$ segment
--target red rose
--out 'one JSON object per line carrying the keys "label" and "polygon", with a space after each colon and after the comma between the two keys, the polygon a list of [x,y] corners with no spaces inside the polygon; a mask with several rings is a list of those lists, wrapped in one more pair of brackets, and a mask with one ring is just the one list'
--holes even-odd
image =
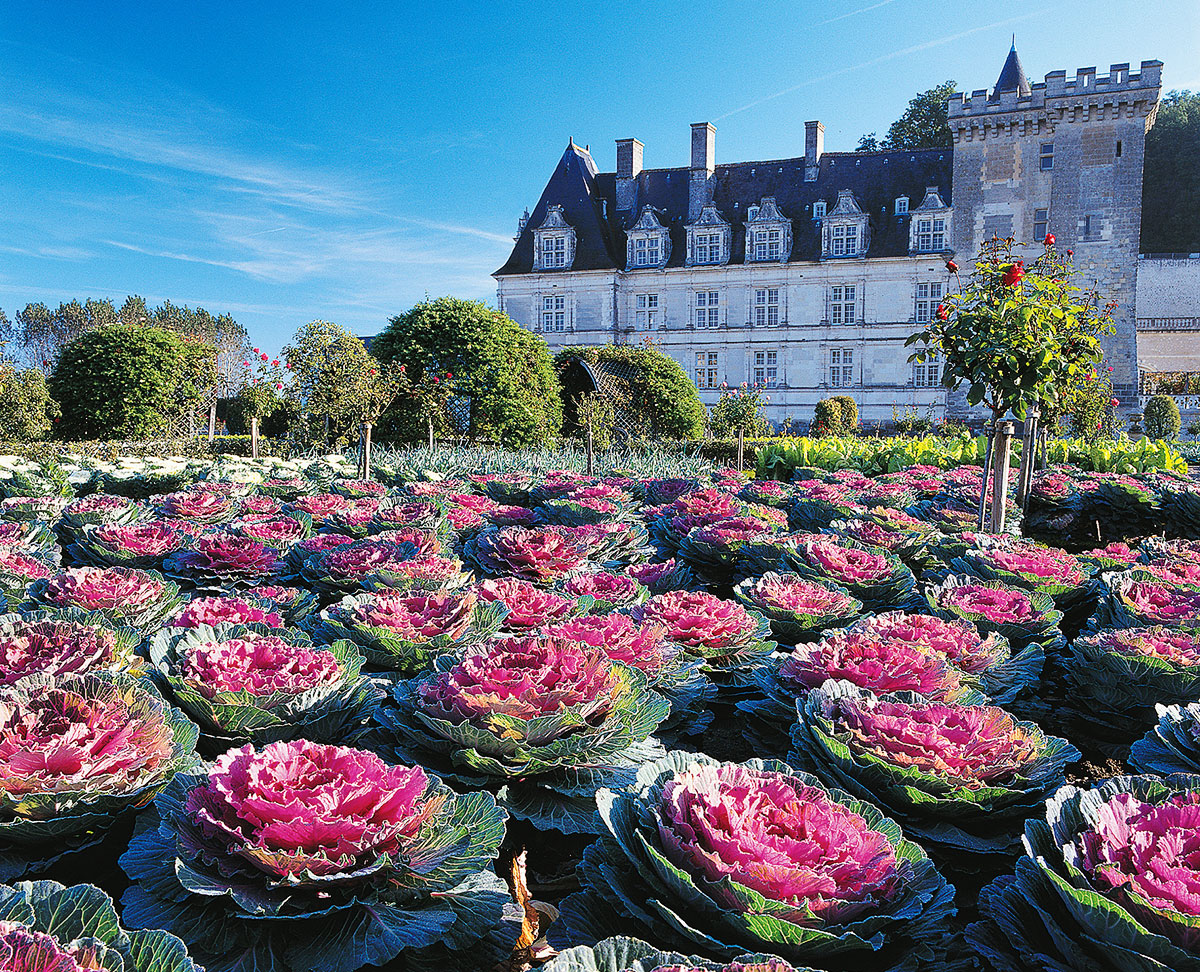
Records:
{"label": "red rose", "polygon": [[947,270],[952,273],[957,273],[959,270],[959,268],[955,261],[951,260],[947,260],[945,265]]}
{"label": "red rose", "polygon": [[433,379],[433,383],[437,383],[439,382],[439,378],[435,376]]}
{"label": "red rose", "polygon": [[939,304],[936,312],[938,320],[946,321],[949,317],[949,309],[943,304]]}
{"label": "red rose", "polygon": [[273,367],[278,367],[280,363],[279,359],[274,359],[271,363]]}
{"label": "red rose", "polygon": [[1002,278],[1002,282],[1005,286],[1014,287],[1021,281],[1027,273],[1021,265],[1013,263],[1005,272]]}
{"label": "red rose", "polygon": [[265,362],[269,361],[269,357],[268,355],[264,353],[265,354],[261,354],[261,359],[264,363]]}
{"label": "red rose", "polygon": [[451,379],[452,378],[452,374],[449,372],[447,372],[446,377],[447,379]]}
{"label": "red rose", "polygon": [[1110,405],[1114,408],[1118,407],[1120,403],[1118,399],[1114,397],[1110,401]]}
{"label": "red rose", "polygon": [[1066,251],[1068,257],[1073,257],[1073,249],[1069,249]]}
{"label": "red rose", "polygon": [[257,354],[260,353],[260,349],[256,347],[257,348],[253,348],[253,352]]}
{"label": "red rose", "polygon": [[1046,247],[1050,247],[1054,246],[1055,242],[1055,236],[1052,234],[1047,234],[1044,240],[1044,244]]}

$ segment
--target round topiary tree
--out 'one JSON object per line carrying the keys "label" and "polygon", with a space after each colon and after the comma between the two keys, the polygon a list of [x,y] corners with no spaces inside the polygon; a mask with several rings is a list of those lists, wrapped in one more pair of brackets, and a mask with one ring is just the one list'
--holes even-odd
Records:
{"label": "round topiary tree", "polygon": [[113,324],[81,334],[64,347],[49,379],[49,392],[63,412],[56,432],[61,439],[142,438],[167,433],[171,419],[199,401],[215,380],[216,347],[160,328],[136,324]]}
{"label": "round topiary tree", "polygon": [[1178,405],[1172,397],[1160,394],[1151,397],[1144,408],[1143,423],[1147,436],[1154,439],[1177,440],[1181,427],[1181,417]]}
{"label": "round topiary tree", "polygon": [[[493,439],[513,449],[545,444],[557,437],[562,423],[562,405],[549,351],[544,342],[505,315],[480,302],[446,297],[425,301],[389,321],[388,328],[372,341],[371,352],[381,361],[402,364],[414,387],[420,387],[423,376],[453,381],[454,396],[446,406],[463,420],[459,428],[471,438]],[[408,441],[420,440],[427,432],[427,417],[420,395],[401,395],[380,422],[381,435]]]}
{"label": "round topiary tree", "polygon": [[601,391],[614,399],[613,406],[623,424],[633,427],[642,438],[697,440],[704,436],[706,412],[694,384],[677,362],[652,345],[639,345],[611,345],[566,347],[555,356],[555,365],[563,388],[564,406],[564,433],[571,434],[578,430],[577,404],[581,397],[594,390],[587,372],[580,364],[587,364],[594,374],[598,369],[604,371],[608,388]]}

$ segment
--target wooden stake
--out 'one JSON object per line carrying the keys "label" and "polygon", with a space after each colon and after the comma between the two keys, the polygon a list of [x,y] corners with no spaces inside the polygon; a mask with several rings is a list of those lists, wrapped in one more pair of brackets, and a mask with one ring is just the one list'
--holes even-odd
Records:
{"label": "wooden stake", "polygon": [[991,466],[994,449],[996,424],[994,421],[989,435],[985,452],[985,457],[981,477],[981,491],[978,508],[977,530],[983,532],[986,521],[986,512],[987,482]]}
{"label": "wooden stake", "polygon": [[737,468],[739,473],[743,471],[744,465],[744,428],[739,426],[738,435]]}
{"label": "wooden stake", "polygon": [[259,417],[252,417],[250,421],[251,439],[252,458],[259,459]]}
{"label": "wooden stake", "polygon": [[215,400],[209,407],[208,426],[208,440],[210,443],[214,440],[216,427],[217,409]]}
{"label": "wooden stake", "polygon": [[1013,422],[999,422],[996,427],[996,444],[993,471],[991,519],[991,532],[996,534],[1003,533],[1008,487],[1008,476],[1011,454]]}
{"label": "wooden stake", "polygon": [[590,477],[594,475],[595,464],[594,447],[594,436],[592,420],[592,403],[590,403],[587,412],[586,434],[585,438],[586,452],[586,475]]}

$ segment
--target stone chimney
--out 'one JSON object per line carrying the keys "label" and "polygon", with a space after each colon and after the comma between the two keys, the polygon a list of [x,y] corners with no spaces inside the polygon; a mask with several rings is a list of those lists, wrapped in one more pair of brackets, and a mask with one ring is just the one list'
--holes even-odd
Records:
{"label": "stone chimney", "polygon": [[825,129],[823,123],[814,120],[805,122],[805,182],[816,181],[819,169],[819,162],[822,155]]}
{"label": "stone chimney", "polygon": [[643,144],[635,138],[616,139],[617,152],[616,159],[616,208],[619,213],[632,210],[636,203],[636,180],[643,167]]}
{"label": "stone chimney", "polygon": [[704,207],[712,201],[712,184],[715,167],[715,127],[707,122],[691,124],[691,157],[689,187],[689,223],[698,219]]}

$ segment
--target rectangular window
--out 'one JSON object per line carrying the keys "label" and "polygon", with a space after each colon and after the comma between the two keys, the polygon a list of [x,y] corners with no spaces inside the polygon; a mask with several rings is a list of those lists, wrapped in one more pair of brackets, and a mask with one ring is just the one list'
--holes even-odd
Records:
{"label": "rectangular window", "polygon": [[831,254],[835,256],[852,255],[858,253],[858,227],[850,225],[832,226],[831,235]]}
{"label": "rectangular window", "polygon": [[722,234],[697,234],[694,239],[694,263],[719,263],[722,258]]}
{"label": "rectangular window", "polygon": [[548,332],[563,332],[566,328],[565,296],[549,296],[542,299],[542,330]]}
{"label": "rectangular window", "polygon": [[1090,240],[1095,240],[1100,238],[1101,224],[1100,216],[1088,214],[1082,217],[1082,221],[1080,229],[1080,239],[1085,241]]}
{"label": "rectangular window", "polygon": [[1034,242],[1043,241],[1048,232],[1048,209],[1044,208],[1034,209],[1033,220],[1033,238]]}
{"label": "rectangular window", "polygon": [[780,230],[761,230],[754,233],[755,247],[755,259],[759,261],[780,260],[782,256],[782,234]]}
{"label": "rectangular window", "polygon": [[918,283],[916,289],[916,305],[915,320],[919,323],[925,323],[931,321],[943,295],[943,284],[939,282],[930,282],[928,283]]}
{"label": "rectangular window", "polygon": [[779,323],[779,288],[774,288],[755,289],[754,296],[754,314],[753,321],[756,326],[776,327]]}
{"label": "rectangular window", "polygon": [[701,291],[696,293],[695,308],[695,327],[700,328],[710,328],[720,326],[720,295],[718,291]]}
{"label": "rectangular window", "polygon": [[542,242],[542,264],[544,268],[561,268],[566,266],[566,239],[562,237],[543,237]]}
{"label": "rectangular window", "polygon": [[826,201],[816,201],[813,205],[813,218],[823,218],[826,216],[827,206]]}
{"label": "rectangular window", "polygon": [[778,384],[778,351],[759,351],[754,353],[753,380],[756,385],[775,388]]}
{"label": "rectangular window", "polygon": [[657,266],[660,261],[660,242],[657,236],[649,238],[639,238],[634,241],[634,265],[640,267]]}
{"label": "rectangular window", "polygon": [[843,324],[854,323],[856,319],[856,286],[841,285],[830,287],[830,321],[834,324]]}
{"label": "rectangular window", "polygon": [[635,321],[638,329],[647,330],[655,329],[660,324],[659,311],[659,294],[637,294],[635,300]]}
{"label": "rectangular window", "polygon": [[941,362],[936,356],[925,362],[913,362],[912,383],[915,387],[923,387],[930,388],[939,386],[941,382]]}
{"label": "rectangular window", "polygon": [[1054,149],[1052,141],[1051,143],[1040,143],[1040,167],[1041,171],[1049,171],[1053,169]]}
{"label": "rectangular window", "polygon": [[718,388],[718,352],[706,352],[702,351],[696,353],[696,368],[695,375],[697,387],[704,389]]}
{"label": "rectangular window", "polygon": [[896,198],[895,203],[895,215],[903,215],[909,213],[909,198],[906,196]]}
{"label": "rectangular window", "polygon": [[846,348],[842,349],[831,349],[829,361],[829,383],[831,387],[840,388],[851,387],[854,383],[854,354],[853,349]]}
{"label": "rectangular window", "polygon": [[945,249],[945,240],[946,222],[944,218],[927,218],[917,220],[916,249],[923,252],[937,252]]}

